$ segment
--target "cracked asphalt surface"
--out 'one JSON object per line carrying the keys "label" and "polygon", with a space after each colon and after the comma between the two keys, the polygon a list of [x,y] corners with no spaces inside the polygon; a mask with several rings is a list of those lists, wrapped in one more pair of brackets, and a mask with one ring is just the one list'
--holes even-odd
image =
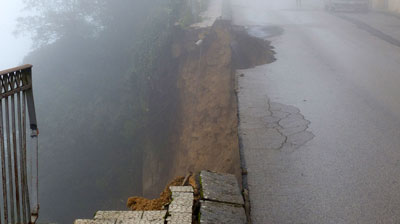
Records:
{"label": "cracked asphalt surface", "polygon": [[270,40],[275,48],[277,61],[270,64],[238,71],[240,130],[243,164],[247,170],[245,178],[249,188],[251,207],[251,216],[253,223],[388,223],[400,224],[400,49],[394,40],[400,40],[400,33],[396,29],[400,24],[400,19],[380,14],[345,14],[346,20],[339,14],[330,14],[322,10],[320,1],[313,0],[303,1],[303,8],[295,8],[295,1],[283,0],[231,0],[234,24],[248,27],[249,34]]}
{"label": "cracked asphalt surface", "polygon": [[[263,107],[253,106],[244,107],[244,111],[240,111],[240,127],[242,135],[242,143],[248,147],[253,148],[265,148],[271,150],[291,151],[303,145],[315,137],[311,132],[307,131],[310,122],[305,119],[303,115],[301,115],[299,109],[292,106],[285,105],[278,103],[270,102],[267,96],[260,96],[267,102],[257,105],[263,105]],[[243,102],[245,104],[246,100],[239,96],[239,102]]]}

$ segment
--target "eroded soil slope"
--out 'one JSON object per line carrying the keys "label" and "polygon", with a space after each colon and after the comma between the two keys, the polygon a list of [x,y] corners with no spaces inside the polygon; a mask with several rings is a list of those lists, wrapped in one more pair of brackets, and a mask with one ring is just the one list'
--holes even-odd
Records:
{"label": "eroded soil slope", "polygon": [[[238,122],[237,117],[237,108],[234,90],[234,79],[232,59],[231,40],[231,27],[228,21],[217,21],[214,25],[206,34],[200,33],[197,39],[205,37],[202,43],[186,53],[182,62],[180,69],[180,75],[178,79],[178,86],[180,93],[181,116],[179,141],[176,150],[171,172],[175,175],[180,175],[184,174],[188,171],[195,171],[206,169],[215,171],[233,173],[240,179],[240,161],[238,143],[237,126]],[[197,42],[194,38],[192,42]]]}
{"label": "eroded soil slope", "polygon": [[241,174],[238,135],[238,128],[237,105],[235,91],[235,68],[246,68],[268,63],[274,60],[273,53],[268,42],[249,36],[244,28],[232,27],[229,21],[218,20],[211,28],[201,29],[192,29],[179,32],[179,37],[175,38],[170,50],[172,67],[177,68],[174,77],[174,81],[176,108],[170,111],[175,111],[176,115],[165,119],[172,119],[174,127],[168,127],[170,140],[159,153],[145,151],[143,173],[143,190],[144,196],[153,197],[164,187],[168,180],[178,176],[182,176],[189,172],[195,172],[201,170],[209,170],[234,174],[241,183]]}
{"label": "eroded soil slope", "polygon": [[[189,50],[184,56],[181,62],[178,84],[181,110],[180,126],[180,134],[174,157],[172,174],[177,175],[182,175],[189,171],[193,172],[204,169],[235,174],[240,182],[241,176],[238,136],[237,102],[236,102],[234,73],[236,68],[248,68],[272,62],[275,58],[269,42],[250,36],[244,28],[231,26],[230,21],[221,21],[216,22],[210,30],[198,33],[198,39],[204,38],[202,43],[198,46]],[[196,39],[187,38],[190,42],[195,43]]]}

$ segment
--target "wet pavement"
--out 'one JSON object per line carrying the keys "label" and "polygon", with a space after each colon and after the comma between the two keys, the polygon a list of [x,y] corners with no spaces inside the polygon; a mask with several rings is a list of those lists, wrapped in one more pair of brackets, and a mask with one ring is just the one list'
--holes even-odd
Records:
{"label": "wet pavement", "polygon": [[[240,130],[242,142],[243,162],[247,169],[247,180],[250,196],[253,223],[400,223],[400,47],[384,38],[388,36],[396,40],[400,40],[394,29],[400,26],[400,19],[380,14],[343,14],[353,20],[344,19],[340,14],[330,14],[322,10],[318,1],[303,1],[305,5],[296,9],[294,0],[258,1],[232,0],[234,24],[248,27],[250,34],[270,40],[275,48],[277,60],[270,64],[238,71],[239,87]],[[365,29],[365,25],[373,29]]]}

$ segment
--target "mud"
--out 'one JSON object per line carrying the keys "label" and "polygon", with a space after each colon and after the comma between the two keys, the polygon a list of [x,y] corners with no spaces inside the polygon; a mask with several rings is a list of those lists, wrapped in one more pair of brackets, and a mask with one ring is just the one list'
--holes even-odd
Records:
{"label": "mud", "polygon": [[254,27],[250,29],[246,29],[243,27],[236,26],[232,28],[232,42],[231,46],[233,52],[232,59],[236,69],[246,69],[254,67],[260,65],[271,63],[275,61],[275,60],[273,48],[268,41],[261,38],[267,36],[279,35],[280,30],[270,29],[258,27]]}

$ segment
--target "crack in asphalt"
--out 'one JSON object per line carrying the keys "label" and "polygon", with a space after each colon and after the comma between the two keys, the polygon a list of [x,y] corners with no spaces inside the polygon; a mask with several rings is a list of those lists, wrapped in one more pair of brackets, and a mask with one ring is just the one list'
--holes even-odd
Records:
{"label": "crack in asphalt", "polygon": [[[311,122],[305,119],[305,117],[301,114],[299,109],[293,106],[281,104],[282,103],[272,102],[267,98],[266,101],[270,115],[263,118],[265,122],[268,129],[273,129],[280,134],[282,139],[279,145],[280,146],[273,149],[281,150],[285,149],[286,150],[292,151],[293,149],[297,149],[311,140],[315,137],[313,133],[307,130]],[[277,141],[278,138],[274,139],[270,138],[271,142]]]}
{"label": "crack in asphalt", "polygon": [[308,142],[315,137],[313,133],[307,130],[311,122],[305,119],[298,108],[292,106],[270,101],[268,97],[265,97],[264,107],[248,107],[245,109],[239,111],[240,117],[240,134],[244,146],[251,148],[259,148],[277,150],[281,150],[287,152],[292,152]]}

